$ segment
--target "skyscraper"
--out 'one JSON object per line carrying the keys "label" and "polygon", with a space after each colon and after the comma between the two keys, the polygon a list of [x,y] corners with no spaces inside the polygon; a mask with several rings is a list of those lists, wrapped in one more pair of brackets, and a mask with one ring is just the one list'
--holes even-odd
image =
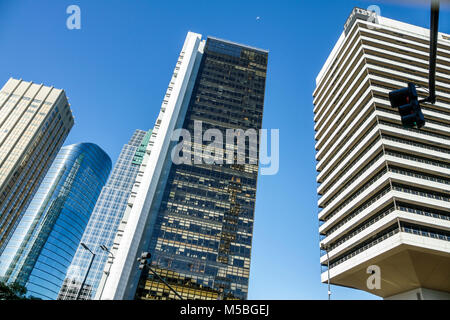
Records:
{"label": "skyscraper", "polygon": [[5,244],[19,222],[22,214],[27,207],[42,180],[73,125],[74,121],[64,90],[10,78],[0,91],[0,255]]}
{"label": "skyscraper", "polygon": [[[263,108],[268,51],[210,37],[206,41],[201,39],[201,35],[189,32],[187,36],[167,91],[130,199],[130,210],[126,212],[119,228],[113,248],[115,259],[101,299],[176,299],[174,293],[150,271],[139,272],[136,258],[145,250],[152,254],[151,267],[186,299],[207,299],[228,298],[243,299],[247,298],[258,167],[257,146],[245,145],[246,159],[252,158],[251,151],[256,150],[255,162],[235,163],[234,143],[229,163],[209,164],[204,161],[189,161],[199,157],[209,144],[201,141],[207,129],[216,129],[225,137],[226,129],[241,131],[234,134],[245,139],[244,130],[259,130],[262,124]],[[172,141],[172,135],[177,128],[186,129],[195,139],[193,152],[187,157],[187,161],[179,164],[171,163],[176,141]],[[186,141],[187,147],[182,151],[190,150],[191,141]],[[222,143],[218,147],[222,152],[226,146]]]}
{"label": "skyscraper", "polygon": [[78,247],[79,243],[101,190],[106,181],[111,168],[111,161],[108,155],[97,145],[90,143],[81,143],[63,147],[58,154],[15,231],[6,246],[0,258],[0,277],[10,283],[16,282],[26,287],[30,296],[53,300],[57,297],[67,270]]}
{"label": "skyscraper", "polygon": [[[103,287],[99,285],[104,268],[108,264],[107,272],[113,262],[114,258],[110,253],[118,226],[126,209],[129,197],[151,134],[151,131],[136,130],[128,143],[124,145],[117,161],[105,186],[103,187],[81,241],[97,255],[88,273],[88,268],[91,258],[90,253],[81,246],[79,246],[65,277],[64,283],[57,299],[70,300],[77,299],[89,300],[94,298],[97,290],[102,291]],[[87,274],[87,279],[83,287],[83,292],[80,292],[83,279]]]}
{"label": "skyscraper", "polygon": [[411,82],[419,85],[418,92],[422,99],[427,96],[429,62],[429,30],[376,15],[363,9],[355,8],[346,22],[343,32],[318,76],[314,93],[314,110],[319,208],[320,230],[322,253],[320,262],[323,267],[330,266],[321,275],[322,282],[327,282],[329,277],[332,284],[360,289],[384,298],[428,299],[433,298],[450,298],[450,76],[450,36],[440,33],[438,39],[436,83],[437,103],[421,105],[427,124],[419,130],[402,127],[398,110],[391,108],[388,93]]}

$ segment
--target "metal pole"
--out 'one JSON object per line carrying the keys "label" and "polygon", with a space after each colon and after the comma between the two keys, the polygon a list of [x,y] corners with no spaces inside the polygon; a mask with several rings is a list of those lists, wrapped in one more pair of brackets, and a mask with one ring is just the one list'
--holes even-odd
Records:
{"label": "metal pole", "polygon": [[99,300],[101,300],[102,295],[107,282],[107,280],[109,276],[112,265],[113,261],[114,263],[114,258],[115,258],[111,251],[105,246],[100,246],[101,249],[105,251],[109,254],[111,254],[112,261],[109,266],[108,273],[107,271],[105,281],[102,287],[101,294],[100,292]]}
{"label": "metal pole", "polygon": [[79,300],[79,298],[84,286],[88,275],[93,262],[95,257],[95,254],[83,243],[81,243],[82,246],[92,254],[91,260],[86,273],[83,281],[80,287],[80,289],[77,294],[76,300]]}
{"label": "metal pole", "polygon": [[436,65],[437,49],[438,34],[439,14],[439,10],[440,4],[439,0],[431,0],[430,30],[430,43],[429,72],[429,96],[428,101],[433,104],[436,102],[435,86]]}
{"label": "metal pole", "polygon": [[331,296],[330,281],[330,266],[328,250],[326,247],[325,251],[326,249],[327,257],[327,265],[328,281],[328,300],[331,300]]}
{"label": "metal pole", "polygon": [[325,250],[326,251],[327,259],[327,268],[328,282],[327,280],[328,286],[328,300],[331,300],[331,296],[330,279],[330,262],[329,257],[328,246],[321,244],[320,247],[321,250]]}
{"label": "metal pole", "polygon": [[106,276],[104,284],[102,287],[101,294],[100,292],[99,300],[101,300],[102,295],[107,282],[107,280],[109,276],[112,265],[112,264],[111,262],[107,273],[106,272]]}

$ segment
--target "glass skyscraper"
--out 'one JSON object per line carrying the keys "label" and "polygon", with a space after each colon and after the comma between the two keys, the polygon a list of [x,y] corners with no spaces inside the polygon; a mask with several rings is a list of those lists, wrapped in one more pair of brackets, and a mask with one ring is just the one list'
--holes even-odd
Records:
{"label": "glass skyscraper", "polygon": [[0,255],[3,250],[5,244],[11,236],[46,173],[65,140],[74,123],[73,117],[64,90],[59,89],[21,80],[10,78],[0,91]]}
{"label": "glass skyscraper", "polygon": [[19,224],[0,257],[0,278],[10,283],[16,282],[27,287],[29,295],[44,299],[56,299],[68,267],[72,260],[101,190],[107,180],[111,167],[111,161],[108,155],[97,145],[90,143],[81,143],[64,147],[60,150]]}
{"label": "glass skyscraper", "polygon": [[[124,145],[117,161],[105,186],[103,187],[81,241],[96,255],[88,274],[88,268],[92,255],[80,245],[68,270],[64,283],[57,299],[68,300],[79,299],[88,300],[93,299],[97,291],[102,289],[99,285],[104,268],[108,261],[109,267],[114,259],[109,252],[112,247],[117,228],[124,214],[133,185],[150,137],[151,131],[136,130],[128,143]],[[80,288],[86,274],[87,278],[85,284]]]}
{"label": "glass skyscraper", "polygon": [[[102,299],[177,299],[176,295],[162,282],[149,271],[140,272],[136,260],[144,250],[152,254],[151,267],[185,299],[243,299],[247,298],[258,169],[258,145],[252,147],[256,150],[256,159],[250,159],[252,145],[245,143],[246,160],[243,164],[234,162],[236,154],[231,156],[231,163],[213,164],[191,162],[179,164],[172,163],[171,155],[174,149],[172,134],[174,129],[184,128],[193,136],[199,135],[203,137],[207,129],[217,129],[225,138],[227,129],[237,130],[245,139],[244,132],[261,130],[268,55],[267,51],[211,37],[201,41],[201,35],[189,32],[187,36],[168,88],[141,168],[142,172],[129,214],[124,215],[123,228],[119,227],[114,252],[116,256]],[[194,140],[192,158],[198,157],[209,143]],[[202,124],[199,134],[194,132],[199,120]],[[223,142],[217,147],[223,151],[227,147]]]}

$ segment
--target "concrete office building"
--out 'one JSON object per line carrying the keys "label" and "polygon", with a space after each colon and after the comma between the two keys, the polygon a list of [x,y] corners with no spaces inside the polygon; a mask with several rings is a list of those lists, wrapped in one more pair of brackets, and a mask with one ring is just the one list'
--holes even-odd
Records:
{"label": "concrete office building", "polygon": [[58,154],[51,166],[12,236],[6,245],[5,249],[0,257],[0,279],[11,283],[15,282],[26,287],[28,295],[47,300],[55,300],[61,287],[68,268],[73,258],[102,188],[107,180],[111,167],[111,161],[108,155],[94,143],[81,143],[63,147]]}
{"label": "concrete office building", "polygon": [[[267,51],[210,37],[202,41],[201,35],[189,32],[179,57],[152,133],[146,153],[129,200],[129,207],[125,213],[113,246],[114,261],[101,299],[177,299],[176,295],[150,271],[140,272],[136,259],[145,250],[152,254],[151,265],[155,272],[165,279],[184,299],[243,299],[247,297],[258,167],[256,155],[256,164],[228,164],[184,163],[178,164],[172,163],[171,153],[178,141],[170,141],[175,128],[184,128],[194,136],[195,121],[203,121],[201,135],[209,128],[219,129],[224,135],[227,128],[247,130],[261,128],[268,54]],[[201,153],[206,144],[196,141],[191,159]],[[246,155],[250,147],[246,144]]]}
{"label": "concrete office building", "polygon": [[[436,88],[437,99],[435,104],[422,104],[426,124],[421,130],[404,128],[397,110],[391,108],[388,96],[389,91],[405,87],[409,81],[418,84],[420,98],[427,97],[429,57],[429,30],[376,15],[363,9],[355,8],[346,22],[344,30],[317,78],[314,94],[314,111],[319,207],[320,230],[322,251],[320,262],[324,269],[320,280],[326,284],[329,275],[332,284],[360,289],[387,299],[450,299],[450,35],[440,33],[438,37]],[[379,287],[373,278],[368,282],[373,270],[380,280]]]}
{"label": "concrete office building", "polygon": [[67,136],[74,123],[71,111],[64,90],[10,78],[0,91],[0,255],[5,245],[19,222],[22,214],[27,207],[38,187]]}
{"label": "concrete office building", "polygon": [[[118,226],[125,212],[130,194],[149,141],[151,131],[136,130],[128,143],[124,145],[105,186],[103,187],[81,241],[96,255],[89,271],[88,269],[92,255],[83,247],[79,246],[65,277],[64,283],[58,295],[58,299],[65,300],[73,300],[77,298],[83,300],[90,300],[94,298],[98,290],[101,297],[103,286],[99,286],[105,267],[108,273],[115,256],[110,253]],[[86,276],[86,281],[81,289],[81,285]]]}

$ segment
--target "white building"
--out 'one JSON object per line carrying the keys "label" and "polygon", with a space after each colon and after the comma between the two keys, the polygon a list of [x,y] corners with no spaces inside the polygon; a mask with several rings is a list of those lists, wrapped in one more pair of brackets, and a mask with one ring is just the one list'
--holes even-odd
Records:
{"label": "white building", "polygon": [[[169,148],[173,130],[180,127],[187,109],[192,89],[200,62],[205,42],[201,40],[201,35],[189,31],[175,68],[151,136],[150,141],[129,200],[129,205],[119,226],[112,250],[115,258],[110,266],[104,268],[111,268],[103,277],[100,284],[100,288],[104,287],[102,294],[98,293],[95,299],[112,300],[133,299],[136,290],[137,278],[140,274],[137,265],[136,258],[143,251],[147,250],[149,237],[156,215],[151,213],[152,203],[158,203],[157,199],[161,194],[171,163]],[[137,192],[140,188],[143,192]]]}
{"label": "white building", "polygon": [[[427,124],[419,130],[403,128],[397,109],[391,108],[388,96],[389,91],[405,87],[409,81],[428,88],[429,30],[375,15],[356,7],[348,19],[343,32],[318,76],[314,93],[314,110],[319,208],[321,243],[322,250],[320,262],[325,268],[320,280],[326,284],[329,275],[331,284],[360,289],[384,298],[417,299],[450,298],[450,36],[440,33],[438,39],[436,83],[437,99],[435,105],[421,104]],[[418,88],[420,99],[427,96],[426,89]],[[379,266],[372,278],[368,266]],[[381,281],[379,287],[372,280],[379,274]],[[330,264],[329,273],[326,268]]]}

